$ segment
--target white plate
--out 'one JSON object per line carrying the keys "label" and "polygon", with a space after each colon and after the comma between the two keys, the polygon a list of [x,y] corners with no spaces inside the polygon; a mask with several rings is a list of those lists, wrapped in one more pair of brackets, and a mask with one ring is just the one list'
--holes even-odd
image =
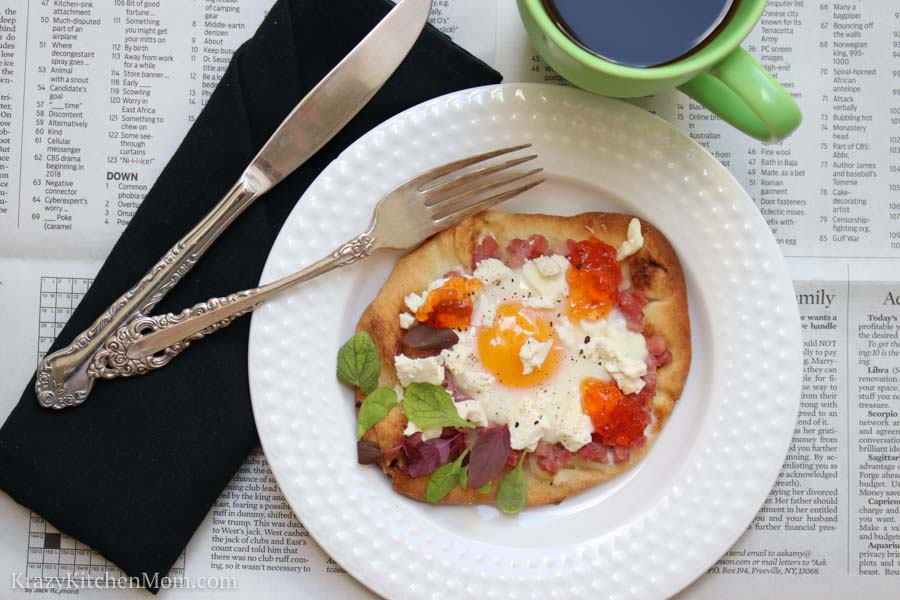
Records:
{"label": "white plate", "polygon": [[526,141],[532,142],[549,176],[549,182],[503,207],[507,211],[569,214],[606,209],[632,213],[651,221],[666,234],[680,256],[687,279],[693,335],[694,360],[683,396],[655,446],[635,469],[554,506],[535,508],[507,518],[491,507],[436,507],[408,500],[394,493],[380,470],[356,465],[354,410],[350,392],[335,381],[336,350],[352,333],[360,314],[387,276],[397,256],[379,256],[323,277],[259,309],[252,320],[249,359],[254,414],[265,454],[291,507],[324,550],[371,590],[390,598],[660,598],[674,594],[699,576],[737,540],[759,509],[779,471],[793,432],[801,387],[801,348],[799,319],[791,282],[776,242],[748,195],[717,161],[674,127],[636,107],[567,88],[536,85],[503,85],[455,93],[420,105],[386,122],[356,142],[311,185],[286,222],[270,254],[262,281],[281,277],[328,252],[367,226],[374,205],[385,192],[420,172],[450,160]]}

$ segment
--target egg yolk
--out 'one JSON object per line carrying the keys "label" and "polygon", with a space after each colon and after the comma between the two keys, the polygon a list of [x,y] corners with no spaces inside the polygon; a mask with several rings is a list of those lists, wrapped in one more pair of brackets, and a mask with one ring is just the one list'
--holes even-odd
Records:
{"label": "egg yolk", "polygon": [[[522,388],[535,386],[550,376],[559,364],[562,352],[558,345],[549,321],[536,311],[525,310],[519,303],[507,303],[498,307],[497,313],[494,323],[491,327],[481,329],[478,334],[478,351],[483,366],[490,372],[495,375],[500,383],[512,387]],[[553,341],[554,345],[549,351],[542,365],[527,374],[523,373],[523,364],[519,354],[523,346],[529,338],[540,342]]]}
{"label": "egg yolk", "polygon": [[569,260],[573,267],[567,270],[566,276],[569,288],[568,303],[568,313],[571,318],[578,320],[584,319],[595,320],[605,317],[616,304],[618,297],[618,289],[622,279],[621,267],[616,259],[616,248],[594,237],[574,243]]}
{"label": "egg yolk", "polygon": [[587,377],[581,384],[582,407],[594,426],[594,433],[604,445],[629,447],[641,438],[649,421],[649,415],[634,397],[624,395],[614,382]]}
{"label": "egg yolk", "polygon": [[440,287],[428,293],[424,303],[416,312],[416,319],[437,328],[465,329],[469,326],[474,306],[473,297],[484,287],[480,280],[458,276],[452,276]]}

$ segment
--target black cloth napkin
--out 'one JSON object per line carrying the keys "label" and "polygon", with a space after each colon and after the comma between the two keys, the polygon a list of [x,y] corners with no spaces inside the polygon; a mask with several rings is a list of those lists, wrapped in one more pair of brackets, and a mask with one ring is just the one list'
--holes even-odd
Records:
{"label": "black cloth napkin", "polygon": [[[56,411],[39,408],[31,381],[0,431],[0,487],[20,503],[36,511],[63,532],[93,547],[132,576],[165,576],[224,487],[258,441],[250,405],[247,368],[248,317],[196,344],[165,368],[146,376],[98,383],[83,406]],[[278,0],[254,36],[237,51],[209,102],[137,211],[51,350],[66,345],[134,282],[217,202],[288,112],[393,6],[385,0]],[[453,43],[430,25],[400,68],[361,113],[319,153],[244,213],[157,308],[156,313],[174,312],[200,301],[256,285],[274,237],[299,197],[325,166],[362,134],[402,110],[451,91],[498,82],[500,75]]]}

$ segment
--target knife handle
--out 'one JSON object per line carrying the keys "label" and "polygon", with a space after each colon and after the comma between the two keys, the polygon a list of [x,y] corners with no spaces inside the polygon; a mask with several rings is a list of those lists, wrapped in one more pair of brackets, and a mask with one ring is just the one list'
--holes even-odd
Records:
{"label": "knife handle", "polygon": [[76,337],[70,345],[47,356],[41,361],[36,374],[35,392],[41,407],[57,409],[80,405],[87,397],[95,380],[89,372],[92,357],[125,322],[141,317],[152,309],[168,291],[172,289],[227,227],[238,216],[264,192],[242,177],[207,215],[157,262],[137,284],[121,296],[99,316],[91,326]]}

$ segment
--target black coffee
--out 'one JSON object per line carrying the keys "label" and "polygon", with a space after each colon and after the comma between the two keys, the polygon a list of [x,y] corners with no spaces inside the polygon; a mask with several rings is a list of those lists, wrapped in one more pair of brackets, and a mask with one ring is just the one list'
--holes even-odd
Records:
{"label": "black coffee", "polygon": [[726,21],[736,0],[542,0],[547,11],[565,33],[586,50],[606,60],[631,67],[652,67],[674,61],[703,46]]}

